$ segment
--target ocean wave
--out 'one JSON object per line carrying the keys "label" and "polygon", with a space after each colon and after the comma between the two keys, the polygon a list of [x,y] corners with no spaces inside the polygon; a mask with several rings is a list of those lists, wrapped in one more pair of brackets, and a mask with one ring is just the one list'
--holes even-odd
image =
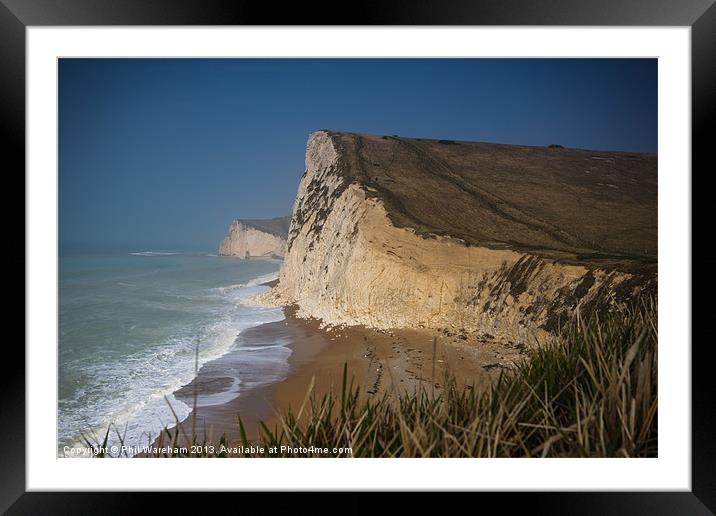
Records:
{"label": "ocean wave", "polygon": [[227,293],[234,290],[239,289],[245,288],[256,287],[275,280],[279,279],[279,270],[274,272],[268,273],[257,277],[246,282],[212,289],[214,292]]}
{"label": "ocean wave", "polygon": [[[67,380],[76,379],[60,402],[58,456],[64,456],[63,446],[76,443],[84,433],[95,437],[101,443],[110,424],[113,428],[108,437],[108,445],[145,445],[151,443],[166,426],[172,426],[177,418],[183,421],[191,412],[191,403],[174,397],[174,393],[194,379],[197,342],[199,346],[199,367],[233,350],[237,336],[246,329],[266,323],[281,321],[284,317],[281,309],[246,306],[243,301],[245,297],[268,289],[260,284],[278,278],[278,271],[260,275],[267,268],[261,268],[242,284],[209,289],[205,284],[205,270],[222,276],[209,285],[219,285],[234,274],[242,274],[241,279],[251,276],[244,267],[254,267],[243,263],[221,269],[189,269],[186,282],[176,273],[154,277],[137,291],[132,290],[131,303],[114,306],[119,291],[123,296],[127,289],[116,291],[118,283],[140,285],[133,275],[129,282],[122,271],[121,281],[111,281],[112,287],[96,302],[104,311],[82,310],[75,333],[103,330],[103,341],[112,342],[111,353],[100,353],[101,358],[89,353],[79,358],[66,357],[61,365]],[[238,377],[227,391],[201,400],[203,404],[222,403],[260,381],[282,377],[287,367],[288,348],[270,346],[262,350],[247,349],[241,359],[251,363],[250,372]],[[163,251],[144,251],[130,254],[136,256],[162,256]],[[75,338],[65,336],[64,327],[60,330],[65,346]],[[254,378],[254,372],[266,374],[266,378]],[[64,326],[72,323],[65,313]],[[126,263],[135,260],[124,253]],[[66,299],[62,308],[67,311],[69,306]],[[253,367],[254,362],[261,363],[261,368]],[[95,322],[88,314],[97,314]],[[148,261],[144,267],[155,267]]]}
{"label": "ocean wave", "polygon": [[177,255],[181,253],[171,252],[149,251],[140,251],[142,252],[137,252],[129,253],[130,255],[137,256],[166,256]]}
{"label": "ocean wave", "polygon": [[[60,427],[89,433],[92,441],[101,442],[108,427],[112,428],[108,438],[108,445],[122,445],[140,446],[152,443],[164,428],[173,426],[177,420],[182,421],[190,415],[192,409],[190,405],[174,396],[175,392],[195,378],[194,359],[197,343],[199,347],[199,367],[228,353],[234,345],[238,334],[251,327],[282,320],[284,315],[278,310],[244,310],[237,312],[232,310],[217,319],[204,321],[195,327],[187,328],[167,337],[161,344],[144,352],[140,351],[116,361],[92,364],[89,375],[100,380],[92,386],[90,398],[84,388],[65,404],[72,405],[71,410],[60,412]],[[255,381],[246,383],[240,379],[234,379],[233,385],[226,391],[202,399],[202,406],[223,403],[238,396],[241,385],[252,386]],[[282,375],[289,349],[276,345],[260,350],[263,360],[277,362],[276,368]],[[78,440],[68,442],[66,434],[64,443],[76,448]],[[102,399],[101,403],[85,403],[88,399]],[[63,456],[62,447],[58,455]]]}

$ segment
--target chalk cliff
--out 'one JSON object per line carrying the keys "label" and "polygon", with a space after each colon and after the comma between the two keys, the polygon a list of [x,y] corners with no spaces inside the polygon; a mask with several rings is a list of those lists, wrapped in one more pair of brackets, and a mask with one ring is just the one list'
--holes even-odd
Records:
{"label": "chalk cliff", "polygon": [[305,171],[296,196],[279,284],[261,297],[265,303],[299,305],[298,316],[319,318],[329,324],[361,324],[376,328],[417,327],[482,333],[492,337],[530,344],[550,334],[578,310],[607,309],[647,291],[656,292],[657,212],[657,156],[644,154],[417,139],[319,131],[309,136]]}
{"label": "chalk cliff", "polygon": [[290,216],[271,219],[237,219],[232,222],[224,238],[219,247],[218,254],[222,256],[238,256],[243,258],[264,257],[283,257],[285,253],[287,236],[290,220]]}

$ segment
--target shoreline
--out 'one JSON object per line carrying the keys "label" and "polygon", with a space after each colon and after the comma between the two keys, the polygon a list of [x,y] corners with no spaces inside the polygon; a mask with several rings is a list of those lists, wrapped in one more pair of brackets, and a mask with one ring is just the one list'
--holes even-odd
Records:
{"label": "shoreline", "polygon": [[[285,320],[262,324],[243,331],[237,336],[237,346],[224,356],[203,365],[193,381],[174,392],[174,396],[193,407],[194,395],[199,401],[196,408],[179,425],[180,433],[179,444],[184,442],[183,434],[191,437],[193,428],[199,442],[217,443],[221,435],[225,435],[227,445],[240,445],[239,415],[242,419],[248,439],[254,443],[258,437],[259,420],[272,430],[280,423],[280,416],[290,408],[296,413],[306,398],[312,383],[314,396],[320,398],[330,390],[339,391],[342,381],[344,363],[348,368],[348,380],[359,386],[362,397],[378,397],[412,390],[422,385],[439,391],[447,366],[461,385],[474,384],[476,388],[484,387],[504,369],[508,369],[525,357],[524,350],[507,344],[484,340],[475,335],[457,335],[417,329],[376,330],[360,326],[322,328],[319,320],[296,318],[295,307],[283,307]],[[277,363],[262,364],[248,363],[240,358],[249,350],[263,351],[279,347],[291,351],[274,380],[265,381],[262,374],[275,375]],[[239,395],[224,402],[205,405],[202,401],[225,393],[232,379],[240,378]],[[173,433],[178,425],[174,425],[168,429]],[[153,441],[153,446],[159,443],[159,437]]]}

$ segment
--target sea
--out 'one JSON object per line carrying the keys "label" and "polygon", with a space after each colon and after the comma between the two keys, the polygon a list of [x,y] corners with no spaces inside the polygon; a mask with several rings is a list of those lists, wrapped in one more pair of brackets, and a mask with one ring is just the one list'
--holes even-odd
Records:
{"label": "sea", "polygon": [[[269,289],[261,284],[277,279],[281,261],[273,259],[244,259],[218,256],[210,252],[131,248],[94,249],[84,247],[61,249],[59,259],[58,430],[58,456],[76,456],[75,450],[107,441],[107,446],[141,447],[150,444],[164,428],[190,415],[191,407],[173,396],[174,391],[191,382],[199,367],[234,350],[242,341],[236,338],[244,329],[284,319],[281,309],[257,306],[246,301],[252,296]],[[240,377],[213,402],[223,403],[238,395],[242,387]],[[290,351],[279,341],[275,349],[265,348],[271,360],[287,361]],[[247,353],[247,359],[264,360],[268,358]]]}

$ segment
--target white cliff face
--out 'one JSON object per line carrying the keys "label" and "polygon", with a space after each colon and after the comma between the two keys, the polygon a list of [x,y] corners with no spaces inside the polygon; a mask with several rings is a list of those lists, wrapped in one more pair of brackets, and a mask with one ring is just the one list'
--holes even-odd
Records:
{"label": "white cliff face", "polygon": [[238,220],[234,220],[231,224],[227,233],[219,247],[218,254],[222,256],[237,256],[242,258],[265,257],[283,257],[285,253],[286,239],[276,235],[262,231],[253,227],[249,226]]}
{"label": "white cliff face", "polygon": [[319,318],[328,324],[364,325],[376,328],[426,328],[478,332],[493,337],[531,345],[547,336],[574,314],[576,307],[602,307],[615,292],[630,296],[644,286],[633,275],[564,264],[521,252],[465,245],[462,241],[450,238],[426,238],[416,235],[411,229],[394,227],[380,199],[366,195],[366,187],[357,183],[347,184],[341,174],[342,160],[329,134],[313,133],[308,143],[305,174],[299,187],[278,286],[262,296],[262,302],[279,305],[297,304],[299,316]]}

